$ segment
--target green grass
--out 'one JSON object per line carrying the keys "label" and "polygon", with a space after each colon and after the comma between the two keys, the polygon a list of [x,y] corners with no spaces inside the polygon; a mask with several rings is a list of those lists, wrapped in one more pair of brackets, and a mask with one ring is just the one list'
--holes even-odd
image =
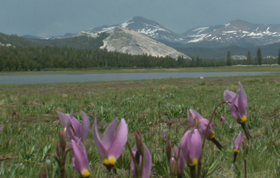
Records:
{"label": "green grass", "polygon": [[[247,124],[253,137],[249,143],[248,166],[248,177],[279,177],[278,171],[279,165],[278,161],[280,150],[280,117],[275,115],[279,114],[280,102],[280,77],[275,74],[260,76],[247,76],[223,77],[200,79],[172,79],[102,82],[91,82],[17,85],[0,85],[0,124],[2,128],[0,142],[0,177],[37,177],[44,155],[48,153],[55,153],[58,136],[58,132],[62,127],[56,111],[61,111],[67,113],[73,112],[77,118],[81,119],[82,111],[86,112],[91,119],[91,128],[88,136],[84,143],[87,150],[90,165],[91,177],[104,177],[108,174],[106,168],[102,165],[102,161],[93,142],[92,129],[94,115],[97,114],[99,134],[102,133],[111,121],[116,118],[125,118],[129,128],[129,142],[132,147],[135,143],[133,134],[137,129],[141,132],[145,143],[151,151],[153,160],[153,173],[155,177],[168,177],[169,172],[164,151],[165,145],[163,136],[166,132],[173,145],[178,143],[188,125],[186,117],[186,108],[202,111],[202,116],[209,119],[215,106],[223,101],[223,92],[227,89],[237,92],[239,80],[242,84],[248,96],[248,119]],[[243,150],[238,156],[237,161],[238,171],[232,163],[233,159],[232,137],[243,129],[236,123],[227,106],[222,106],[217,111],[213,125],[216,133],[216,137],[224,147],[223,151],[219,151],[212,143],[206,141],[202,170],[208,170],[212,177],[236,177],[240,171],[241,177],[245,177],[242,158]],[[128,150],[126,147],[117,162],[117,177],[129,177],[130,158]],[[59,173],[58,166],[51,157],[47,163],[50,177],[57,177]],[[66,168],[68,177],[78,177],[71,165],[71,159],[69,155]],[[166,121],[167,117],[176,118],[169,132]],[[223,125],[219,121],[220,116],[224,116],[227,120]],[[188,167],[184,175],[188,177]],[[17,115],[12,115],[15,110]],[[176,117],[180,115],[180,120]]]}
{"label": "green grass", "polygon": [[101,73],[126,73],[147,72],[216,72],[247,71],[280,71],[280,69],[279,65],[267,65],[257,66],[253,65],[249,66],[243,65],[245,66],[234,66],[212,67],[203,67],[181,68],[169,68],[171,69],[163,68],[111,68],[108,69],[104,68],[97,68],[77,69],[73,69],[69,68],[65,69],[60,68],[56,69],[47,69],[43,71],[31,71],[9,72],[0,72],[0,75],[15,74],[70,74]]}

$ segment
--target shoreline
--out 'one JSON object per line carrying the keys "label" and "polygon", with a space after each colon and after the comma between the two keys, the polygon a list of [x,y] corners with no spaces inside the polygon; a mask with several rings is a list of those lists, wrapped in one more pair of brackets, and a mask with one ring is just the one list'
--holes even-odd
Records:
{"label": "shoreline", "polygon": [[260,66],[252,65],[240,65],[234,66],[212,67],[202,67],[180,68],[134,68],[117,68],[107,69],[103,68],[93,69],[54,69],[39,71],[27,71],[5,72],[0,72],[0,75],[35,75],[56,74],[92,74],[113,73],[141,73],[162,72],[239,72],[268,71],[280,71],[280,65],[274,64],[272,65],[264,65]]}

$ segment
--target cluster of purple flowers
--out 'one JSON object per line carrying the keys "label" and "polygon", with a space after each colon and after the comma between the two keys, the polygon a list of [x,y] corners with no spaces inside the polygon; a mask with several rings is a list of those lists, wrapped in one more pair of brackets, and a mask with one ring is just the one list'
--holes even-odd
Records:
{"label": "cluster of purple flowers", "polygon": [[[170,170],[171,174],[181,178],[185,168],[185,162],[191,171],[192,177],[195,177],[195,168],[199,163],[203,148],[202,145],[202,136],[213,142],[220,150],[224,147],[215,139],[216,135],[211,124],[211,121],[203,117],[197,112],[191,109],[187,113],[188,120],[191,130],[187,130],[184,134],[179,143],[172,148],[171,142],[168,140],[166,134],[164,138],[167,143],[167,155],[169,160]],[[87,115],[83,112],[81,124],[72,114],[64,114],[58,111],[57,112],[65,130],[66,135],[69,141],[68,144],[72,154],[72,163],[75,170],[83,177],[90,177],[90,171],[86,150],[83,144],[88,134],[90,126],[90,121]],[[121,154],[127,142],[128,134],[128,126],[124,118],[122,118],[117,129],[118,119],[113,120],[106,129],[103,135],[103,139],[100,138],[98,131],[97,120],[95,116],[93,130],[93,137],[95,145],[102,158],[104,166],[109,170],[115,166],[118,158]],[[143,143],[140,132],[135,131],[136,143],[132,150],[129,145],[131,156],[131,171],[132,177],[137,177],[146,178],[150,177],[152,166],[152,158],[148,147]],[[247,96],[240,82],[239,83],[239,88],[236,93],[228,90],[224,91],[224,98],[238,124],[241,124],[248,139],[251,137],[249,132],[245,124],[247,120],[247,113],[246,109],[247,105]],[[234,154],[234,160],[236,159],[236,155],[240,150],[240,146],[243,139],[241,131],[238,136],[233,137]],[[174,119],[168,119],[169,130]],[[221,116],[221,121],[224,122],[225,118]],[[60,144],[63,145],[62,141]]]}
{"label": "cluster of purple flowers", "polygon": [[[85,147],[84,148],[83,142],[88,134],[90,123],[88,116],[83,112],[83,119],[81,124],[72,114],[64,114],[58,111],[59,116],[63,126],[66,128],[66,132],[69,142],[68,144],[71,149],[72,147],[72,163],[75,170],[83,177],[89,177],[90,175],[88,160]],[[118,158],[122,154],[123,149],[127,142],[128,131],[128,127],[126,121],[122,118],[118,127],[116,131],[116,129],[118,122],[117,118],[107,127],[104,133],[102,141],[98,132],[97,122],[97,118],[95,116],[93,131],[93,136],[95,144],[102,158],[104,166],[109,170],[114,167]],[[149,177],[151,173],[152,165],[152,160],[151,155],[145,144],[144,147],[144,154],[139,154],[139,148],[135,145],[131,152],[134,157],[140,156],[140,162],[135,166],[132,160],[131,165],[131,169],[133,177],[135,177],[135,167],[143,164],[143,168],[140,173],[144,177]],[[142,164],[142,157],[145,157],[145,160]],[[141,139],[139,144],[143,144]]]}

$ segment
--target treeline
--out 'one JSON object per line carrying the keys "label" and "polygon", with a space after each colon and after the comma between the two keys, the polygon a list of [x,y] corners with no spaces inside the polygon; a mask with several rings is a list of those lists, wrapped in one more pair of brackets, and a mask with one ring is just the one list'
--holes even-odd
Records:
{"label": "treeline", "polygon": [[32,71],[36,70],[39,71],[44,69],[55,68],[74,68],[78,69],[89,68],[94,68],[98,67],[101,68],[106,67],[121,68],[138,67],[142,68],[155,67],[172,68],[178,66],[178,61],[170,57],[156,57],[145,55],[133,55],[125,54],[117,52],[109,52],[105,50],[96,49],[96,50],[85,49],[52,47],[48,46],[44,47],[5,47],[1,46],[0,49],[0,71]]}
{"label": "treeline", "polygon": [[[193,58],[191,60],[187,60],[181,57],[174,59],[170,57],[155,57],[148,55],[132,55],[116,52],[109,52],[105,50],[95,49],[96,50],[59,47],[52,47],[48,46],[44,47],[13,47],[0,46],[0,71],[38,71],[47,69],[64,68],[82,69],[87,68],[158,68],[165,68],[188,67],[212,67],[229,65],[226,60],[204,60],[199,57]],[[247,64],[247,60],[230,60],[230,65],[243,64]],[[262,63],[269,63],[274,62],[273,60],[264,61],[263,59]]]}
{"label": "treeline", "polygon": [[263,58],[261,50],[261,48],[258,48],[256,54],[255,58],[252,58],[251,55],[250,51],[247,52],[247,56],[246,60],[238,60],[234,59],[234,61],[231,56],[231,52],[229,50],[227,53],[226,61],[226,65],[230,66],[233,65],[241,64],[242,65],[254,65],[271,64],[279,64],[280,66],[280,50],[279,48],[278,54],[278,58],[273,57],[269,57]]}
{"label": "treeline", "polygon": [[[183,48],[174,48],[181,52],[190,56],[198,56],[206,60],[207,59],[225,59],[227,52],[230,51],[232,56],[233,55],[242,55],[247,56],[248,51],[250,51],[252,58],[255,58],[257,51],[259,47],[243,47],[233,46],[218,48],[213,48],[210,44],[208,48],[195,47]],[[280,45],[280,43],[276,43],[272,44],[263,46],[260,46],[261,50],[263,56],[277,56]]]}

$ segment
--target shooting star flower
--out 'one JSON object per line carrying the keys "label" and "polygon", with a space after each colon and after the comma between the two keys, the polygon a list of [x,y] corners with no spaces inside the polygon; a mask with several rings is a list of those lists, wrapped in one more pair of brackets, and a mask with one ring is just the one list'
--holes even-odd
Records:
{"label": "shooting star flower", "polygon": [[72,155],[72,163],[74,168],[81,176],[85,178],[90,176],[88,160],[86,150],[83,144],[80,139],[76,137],[75,140],[71,140],[71,147],[73,148]]}
{"label": "shooting star flower", "polygon": [[190,110],[188,113],[188,120],[189,124],[198,129],[199,133],[203,136],[204,136],[209,140],[213,142],[220,150],[223,148],[222,146],[215,138],[216,135],[213,129],[211,123],[206,134],[207,126],[209,124],[209,120],[205,118],[203,118],[200,114],[195,111],[191,109]]}
{"label": "shooting star flower", "polygon": [[82,123],[81,123],[74,117],[72,113],[68,114],[64,114],[61,112],[57,111],[58,114],[64,128],[67,127],[67,131],[66,131],[69,141],[74,140],[75,140],[75,137],[78,137],[83,142],[86,138],[87,137],[90,126],[90,122],[88,116],[83,112],[82,116],[83,118]]}
{"label": "shooting star flower", "polygon": [[245,122],[247,121],[247,109],[246,111],[247,105],[247,96],[243,88],[241,83],[239,81],[239,88],[237,91],[237,93],[227,90],[224,91],[224,99],[229,102],[227,103],[234,118],[236,119],[237,123],[241,124],[247,138],[247,139],[251,138],[250,132],[246,126]]}
{"label": "shooting star flower", "polygon": [[241,152],[240,151],[240,148],[243,138],[241,130],[239,134],[234,136],[233,139],[234,153],[234,163],[236,160],[237,153]]}
{"label": "shooting star flower", "polygon": [[118,120],[116,119],[107,127],[104,133],[103,140],[101,141],[97,128],[97,119],[95,116],[95,121],[93,129],[93,136],[95,144],[103,160],[103,164],[110,170],[111,168],[115,166],[117,158],[121,155],[123,149],[127,141],[128,129],[128,127],[125,121],[126,120],[122,118],[118,128],[116,132],[115,133],[115,129],[118,123]]}

